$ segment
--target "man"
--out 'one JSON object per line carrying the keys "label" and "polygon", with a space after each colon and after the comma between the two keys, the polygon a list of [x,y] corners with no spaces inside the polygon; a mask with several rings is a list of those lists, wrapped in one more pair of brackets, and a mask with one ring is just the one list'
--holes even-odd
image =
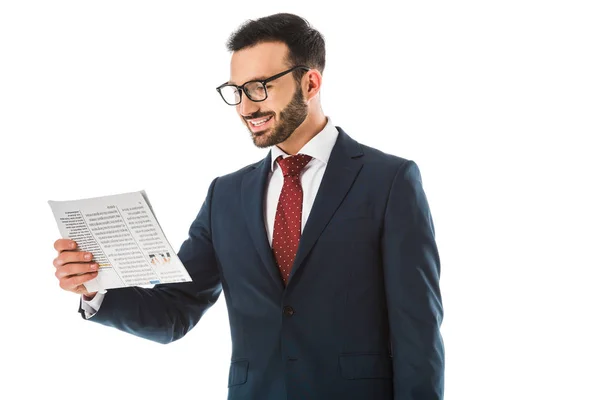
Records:
{"label": "man", "polygon": [[278,14],[245,23],[231,37],[227,46],[232,53],[230,80],[217,88],[225,103],[235,106],[256,147],[271,148],[265,159],[212,181],[205,200],[178,254],[194,282],[158,285],[153,288],[121,288],[102,293],[87,293],[82,283],[97,276],[92,261],[67,238],[54,242],[59,255],[54,261],[61,288],[83,295],[80,312],[87,319],[164,344],[183,337],[223,292],[227,303],[232,337],[232,359],[229,377],[229,399],[307,399],[430,400],[443,398],[444,351],[439,329],[443,316],[439,284],[439,259],[431,216],[416,163],[359,144],[340,128],[334,126],[321,109],[319,95],[325,61],[324,38],[302,18],[289,14]]}

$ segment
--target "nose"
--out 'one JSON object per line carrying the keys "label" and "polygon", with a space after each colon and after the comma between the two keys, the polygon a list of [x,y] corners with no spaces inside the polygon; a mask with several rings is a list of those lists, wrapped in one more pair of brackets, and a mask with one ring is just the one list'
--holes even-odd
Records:
{"label": "nose", "polygon": [[259,108],[259,104],[250,100],[249,100],[245,93],[242,91],[241,100],[240,104],[238,104],[238,112],[243,116],[247,116],[252,114],[256,112]]}

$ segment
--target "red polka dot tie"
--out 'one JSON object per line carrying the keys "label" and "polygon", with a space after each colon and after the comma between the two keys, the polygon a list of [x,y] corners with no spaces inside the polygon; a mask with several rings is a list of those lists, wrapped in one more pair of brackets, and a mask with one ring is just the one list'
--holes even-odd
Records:
{"label": "red polka dot tie", "polygon": [[302,154],[297,154],[284,159],[281,155],[276,160],[282,170],[284,177],[283,187],[280,195],[277,207],[273,235],[272,248],[284,282],[287,283],[296,254],[301,234],[303,194],[299,174],[313,157]]}

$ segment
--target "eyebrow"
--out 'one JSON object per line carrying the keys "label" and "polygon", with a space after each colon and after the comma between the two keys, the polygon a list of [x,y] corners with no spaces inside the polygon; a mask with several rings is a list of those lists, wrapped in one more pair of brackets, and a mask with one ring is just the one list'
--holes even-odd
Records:
{"label": "eyebrow", "polygon": [[[268,79],[270,76],[261,75],[261,76],[253,78],[245,82],[256,81],[262,81]],[[236,85],[235,83],[231,81],[227,81],[226,84],[229,84]]]}

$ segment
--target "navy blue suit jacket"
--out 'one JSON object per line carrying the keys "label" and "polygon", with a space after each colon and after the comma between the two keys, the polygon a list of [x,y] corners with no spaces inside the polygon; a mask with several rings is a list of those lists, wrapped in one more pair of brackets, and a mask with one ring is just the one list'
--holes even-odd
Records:
{"label": "navy blue suit jacket", "polygon": [[232,355],[229,379],[229,399],[285,400],[437,400],[443,398],[444,350],[439,328],[443,312],[439,284],[440,265],[432,220],[417,164],[358,143],[337,126],[339,133],[301,239],[288,284],[284,287],[265,232],[263,198],[271,161],[269,153],[265,159],[212,181],[206,198],[178,254],[193,280],[189,283],[156,285],[153,289],[127,288],[109,290],[98,312],[91,320],[161,343],[169,343],[182,337],[193,327],[223,292],[227,303],[232,339]]}

